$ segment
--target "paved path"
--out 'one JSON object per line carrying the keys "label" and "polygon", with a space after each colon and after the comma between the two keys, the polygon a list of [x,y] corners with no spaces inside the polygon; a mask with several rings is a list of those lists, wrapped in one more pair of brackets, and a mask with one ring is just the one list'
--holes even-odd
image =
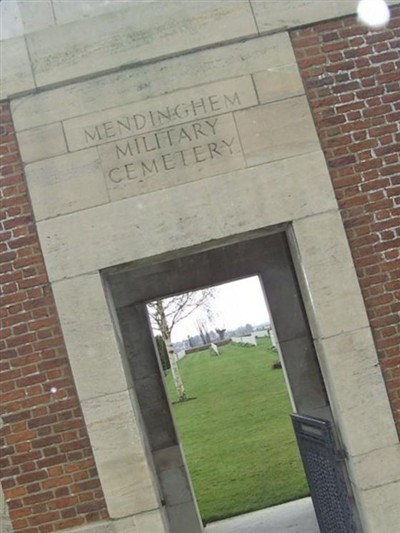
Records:
{"label": "paved path", "polygon": [[277,506],[211,524],[205,528],[205,533],[320,533],[310,497]]}

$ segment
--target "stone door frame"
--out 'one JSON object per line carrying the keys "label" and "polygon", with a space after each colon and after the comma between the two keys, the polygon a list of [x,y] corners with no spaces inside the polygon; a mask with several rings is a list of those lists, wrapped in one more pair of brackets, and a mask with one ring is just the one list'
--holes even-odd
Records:
{"label": "stone door frame", "polygon": [[154,262],[130,269],[125,266],[120,271],[117,267],[103,273],[103,278],[112,296],[111,304],[119,321],[115,326],[121,333],[124,348],[122,354],[128,377],[132,382],[133,409],[145,436],[147,456],[156,479],[159,495],[171,533],[198,533],[203,531],[202,525],[179,437],[174,424],[170,403],[166,394],[165,385],[146,310],[146,302],[170,295],[247,277],[257,275],[263,288],[278,340],[289,394],[296,412],[333,420],[292,261],[285,232],[274,233],[213,248],[162,262]]}

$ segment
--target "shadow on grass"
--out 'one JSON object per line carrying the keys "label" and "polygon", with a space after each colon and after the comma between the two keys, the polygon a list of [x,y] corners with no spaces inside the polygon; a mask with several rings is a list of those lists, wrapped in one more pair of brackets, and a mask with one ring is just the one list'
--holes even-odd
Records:
{"label": "shadow on grass", "polygon": [[195,400],[198,398],[196,397],[190,397],[183,400],[176,400],[172,402],[172,405],[183,404],[184,404],[190,401]]}

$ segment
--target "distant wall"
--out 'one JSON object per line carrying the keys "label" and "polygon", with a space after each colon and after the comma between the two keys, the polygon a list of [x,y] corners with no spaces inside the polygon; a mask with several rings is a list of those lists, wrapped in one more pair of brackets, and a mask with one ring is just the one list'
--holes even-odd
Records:
{"label": "distant wall", "polygon": [[233,343],[238,344],[245,344],[250,345],[257,346],[257,340],[255,335],[253,333],[249,335],[238,337],[232,337],[231,339]]}
{"label": "distant wall", "polygon": [[[194,353],[200,351],[204,351],[209,349],[211,345],[211,343],[207,344],[205,344],[200,346],[191,348],[186,350],[186,354],[189,354]],[[226,340],[218,341],[213,341],[213,343],[219,347],[219,346],[223,346],[227,344],[231,343],[231,339],[224,339]]]}
{"label": "distant wall", "polygon": [[270,331],[266,329],[264,330],[257,330],[253,332],[254,336],[257,338],[269,337],[270,335]]}

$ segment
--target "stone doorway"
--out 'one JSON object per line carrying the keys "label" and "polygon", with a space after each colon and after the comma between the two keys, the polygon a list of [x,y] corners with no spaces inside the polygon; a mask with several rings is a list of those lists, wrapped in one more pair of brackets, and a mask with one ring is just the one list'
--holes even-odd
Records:
{"label": "stone doorway", "polygon": [[132,384],[134,409],[140,421],[146,444],[148,460],[153,471],[165,520],[171,533],[200,533],[203,528],[166,394],[154,345],[146,307],[148,301],[253,275],[259,276],[278,338],[289,392],[295,410],[299,413],[333,420],[327,397],[285,233],[278,233],[258,236],[236,242],[224,243],[205,249],[140,264],[118,268],[103,272],[104,279],[115,319],[115,326],[122,344],[127,375]]}

